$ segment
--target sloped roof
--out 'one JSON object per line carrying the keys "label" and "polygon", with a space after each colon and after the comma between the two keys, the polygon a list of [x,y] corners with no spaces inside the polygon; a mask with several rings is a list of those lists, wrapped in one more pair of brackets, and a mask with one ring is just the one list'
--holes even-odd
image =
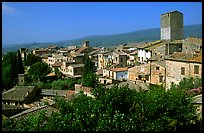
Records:
{"label": "sloped roof", "polygon": [[127,71],[128,69],[128,67],[123,67],[119,68],[114,68],[110,69],[111,71],[118,72]]}
{"label": "sloped roof", "polygon": [[189,37],[185,39],[185,41],[195,44],[201,44],[202,46],[202,38],[199,38]]}
{"label": "sloped roof", "polygon": [[28,96],[29,92],[32,92],[33,91],[35,87],[33,86],[15,86],[15,87],[7,91],[2,93],[2,100],[9,100],[22,101]]}
{"label": "sloped roof", "polygon": [[83,47],[79,48],[76,52],[77,53],[81,53],[90,47]]}
{"label": "sloped roof", "polygon": [[74,68],[80,67],[84,67],[84,64],[70,64],[69,66],[73,67]]}
{"label": "sloped roof", "polygon": [[47,89],[41,89],[41,95],[50,96],[65,96],[67,94],[68,90],[61,90]]}
{"label": "sloped roof", "polygon": [[50,115],[54,112],[55,112],[59,111],[57,109],[50,106],[45,105],[45,106],[38,107],[34,107],[26,110],[20,113],[10,117],[10,118],[15,120],[16,121],[23,119],[25,120],[29,118],[29,116],[33,115],[37,115],[38,113],[42,111],[46,111],[46,115],[48,116],[52,116]]}
{"label": "sloped roof", "polygon": [[194,103],[202,104],[202,94],[195,96],[194,99]]}
{"label": "sloped roof", "polygon": [[55,74],[56,73],[52,72],[47,75],[45,76],[48,77],[55,76]]}
{"label": "sloped roof", "polygon": [[26,109],[26,108],[16,105],[12,105],[2,104],[2,110],[9,110],[18,109],[23,110],[21,109]]}
{"label": "sloped roof", "polygon": [[51,65],[54,67],[60,67],[62,64],[62,62],[59,62],[57,61],[53,64]]}
{"label": "sloped roof", "polygon": [[189,62],[193,62],[202,63],[202,58],[201,54],[186,53],[184,52],[174,52],[173,54],[166,57],[165,59],[168,60],[180,61]]}

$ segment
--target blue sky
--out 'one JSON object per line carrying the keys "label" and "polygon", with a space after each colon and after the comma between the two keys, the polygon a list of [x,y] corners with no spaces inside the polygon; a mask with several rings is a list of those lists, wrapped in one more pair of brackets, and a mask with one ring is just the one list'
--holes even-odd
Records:
{"label": "blue sky", "polygon": [[156,28],[160,28],[160,15],[167,12],[177,10],[184,14],[184,25],[202,24],[202,2],[2,2],[2,46],[14,45],[22,43],[41,42],[48,42],[65,40],[76,39],[87,36],[92,35],[105,35],[122,33],[135,31],[145,29]]}

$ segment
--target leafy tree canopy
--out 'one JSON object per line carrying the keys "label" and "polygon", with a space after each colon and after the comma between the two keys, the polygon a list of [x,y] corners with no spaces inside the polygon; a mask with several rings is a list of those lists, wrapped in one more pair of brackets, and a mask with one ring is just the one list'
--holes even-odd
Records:
{"label": "leafy tree canopy", "polygon": [[34,64],[33,64],[28,71],[28,74],[30,78],[34,81],[41,81],[45,76],[51,72],[51,70],[48,66],[47,63],[42,62],[38,62]]}

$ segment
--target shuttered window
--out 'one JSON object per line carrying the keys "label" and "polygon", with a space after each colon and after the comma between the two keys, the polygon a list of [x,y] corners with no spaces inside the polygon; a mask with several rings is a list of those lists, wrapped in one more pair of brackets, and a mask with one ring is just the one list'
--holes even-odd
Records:
{"label": "shuttered window", "polygon": [[194,74],[199,74],[199,66],[198,65],[194,65]]}
{"label": "shuttered window", "polygon": [[181,75],[185,75],[185,67],[181,67]]}

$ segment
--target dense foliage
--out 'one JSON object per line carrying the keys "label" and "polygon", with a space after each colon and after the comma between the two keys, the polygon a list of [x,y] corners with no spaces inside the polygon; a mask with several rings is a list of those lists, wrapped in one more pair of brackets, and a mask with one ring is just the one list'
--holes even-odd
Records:
{"label": "dense foliage", "polygon": [[166,92],[163,88],[159,87],[150,87],[150,91],[142,91],[130,90],[127,85],[122,87],[114,86],[109,89],[100,86],[92,91],[95,98],[88,97],[82,93],[75,99],[71,102],[67,101],[62,98],[56,98],[56,106],[59,110],[59,112],[54,113],[49,117],[45,116],[47,115],[36,116],[24,121],[18,121],[18,124],[13,123],[13,127],[9,130],[14,130],[29,131],[33,130],[38,131],[165,131],[200,130],[201,126],[200,121],[198,124],[197,117],[195,112],[195,108],[192,103],[192,98],[184,90],[180,89],[171,89]]}
{"label": "dense foliage", "polygon": [[34,82],[37,81],[35,82],[39,81],[42,81],[45,76],[51,72],[51,69],[49,68],[47,63],[42,62],[38,62],[34,64],[33,64],[28,71],[28,75],[30,79]]}
{"label": "dense foliage", "polygon": [[74,84],[80,84],[81,82],[81,80],[80,79],[69,78],[65,79],[61,79],[55,80],[52,82],[47,82],[45,83],[40,81],[36,82],[33,82],[27,85],[33,85],[37,87],[38,88],[45,89],[49,89],[64,90],[74,90]]}
{"label": "dense foliage", "polygon": [[91,59],[90,59],[88,55],[85,55],[84,60],[84,65],[82,77],[82,84],[85,86],[94,88],[97,87],[98,83],[97,82],[97,77],[95,73],[95,68],[94,64]]}
{"label": "dense foliage", "polygon": [[18,77],[18,74],[20,74],[24,73],[24,69],[22,60],[20,54],[19,50],[18,53],[14,52],[10,52],[5,55],[2,62],[2,81],[3,89],[7,89],[6,90],[11,88],[15,85],[16,85]]}
{"label": "dense foliage", "polygon": [[42,58],[33,54],[28,54],[24,62],[25,66],[30,66],[38,62],[42,62]]}

